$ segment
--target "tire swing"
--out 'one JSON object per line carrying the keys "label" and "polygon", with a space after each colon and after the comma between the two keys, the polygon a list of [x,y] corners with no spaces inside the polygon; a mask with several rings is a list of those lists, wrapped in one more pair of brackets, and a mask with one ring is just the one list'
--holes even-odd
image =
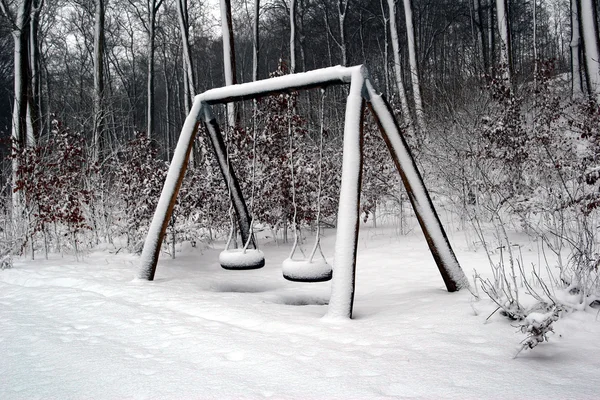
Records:
{"label": "tire swing", "polygon": [[222,268],[228,270],[250,270],[262,268],[265,264],[264,253],[258,249],[255,243],[255,249],[248,248],[254,236],[253,228],[254,220],[254,200],[255,180],[256,158],[256,108],[255,106],[253,118],[253,144],[252,153],[253,157],[252,166],[252,178],[250,208],[253,216],[250,225],[250,229],[247,240],[242,248],[229,249],[233,238],[235,222],[233,214],[233,203],[229,170],[230,166],[229,157],[229,152],[227,149],[228,183],[228,188],[230,204],[229,210],[230,222],[230,231],[225,249],[219,254],[219,261]]}
{"label": "tire swing", "polygon": [[[323,254],[320,244],[320,225],[321,203],[322,181],[323,137],[324,129],[324,110],[325,90],[321,88],[320,132],[319,161],[319,169],[316,218],[317,232],[314,245],[309,257],[302,259],[293,259],[294,255],[298,246],[297,211],[293,157],[293,135],[291,126],[290,105],[288,101],[288,127],[290,139],[290,152],[292,195],[292,200],[294,211],[293,219],[294,239],[294,243],[289,256],[282,264],[282,272],[285,279],[296,282],[306,282],[308,283],[329,281],[332,277],[332,268],[327,262]],[[314,258],[318,249],[321,258]]]}

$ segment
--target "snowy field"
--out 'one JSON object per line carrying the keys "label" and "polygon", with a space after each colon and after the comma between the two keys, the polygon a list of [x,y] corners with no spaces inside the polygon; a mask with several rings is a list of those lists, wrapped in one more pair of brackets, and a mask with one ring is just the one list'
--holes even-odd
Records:
{"label": "snowy field", "polygon": [[[495,308],[487,297],[475,302],[469,291],[448,294],[420,232],[398,237],[392,229],[362,229],[359,249],[354,320],[333,322],[322,318],[326,312],[330,283],[307,284],[287,282],[281,276],[281,264],[289,248],[269,243],[262,246],[268,261],[263,270],[226,272],[217,265],[219,247],[184,249],[175,260],[162,258],[154,282],[134,280],[138,265],[136,256],[106,250],[88,254],[78,263],[73,256],[55,256],[47,261],[16,260],[13,270],[0,271],[0,399],[381,399],[385,398],[528,399],[598,399],[600,360],[600,321],[594,310],[568,314],[555,324],[556,334],[547,342],[512,359],[524,337],[512,323],[496,313],[486,321]],[[484,275],[490,272],[484,251],[474,252],[467,248],[468,237],[457,231],[451,236],[459,259],[469,277],[475,268]],[[538,262],[535,244],[522,240],[525,261]],[[326,231],[324,251],[332,255],[334,231]]]}

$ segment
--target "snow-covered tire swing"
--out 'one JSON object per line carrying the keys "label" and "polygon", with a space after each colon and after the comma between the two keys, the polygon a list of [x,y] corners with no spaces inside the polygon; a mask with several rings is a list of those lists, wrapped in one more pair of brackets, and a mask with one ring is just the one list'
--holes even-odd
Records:
{"label": "snow-covered tire swing", "polygon": [[228,249],[221,252],[219,256],[219,262],[222,268],[228,270],[249,270],[262,268],[265,264],[265,258],[262,251],[255,249],[245,249],[242,248],[238,249]]}
{"label": "snow-covered tire swing", "polygon": [[[294,168],[293,159],[293,137],[290,112],[291,112],[290,102],[288,100],[288,131],[290,138],[291,190],[292,188],[292,200],[294,211],[293,221],[294,243],[290,255],[282,264],[282,273],[284,278],[290,281],[311,283],[316,282],[323,282],[331,279],[333,273],[332,268],[327,262],[322,252],[320,245],[320,226],[321,204],[322,180],[323,137],[324,131],[324,110],[325,90],[321,89],[320,131],[319,162],[319,170],[317,200],[317,207],[316,220],[317,232],[314,246],[309,257],[305,259],[294,259],[294,254],[298,246],[297,211]],[[314,257],[318,249],[321,258],[315,259]]]}
{"label": "snow-covered tire swing", "polygon": [[[230,202],[229,214],[230,218],[231,228],[226,247],[219,255],[219,262],[222,268],[228,270],[250,270],[263,268],[265,264],[265,260],[264,253],[257,248],[254,249],[248,248],[254,236],[253,230],[254,218],[250,221],[250,229],[247,241],[242,248],[234,249],[229,248],[234,232],[233,203],[231,192],[231,185],[228,183]],[[253,121],[253,147],[252,152],[253,156],[252,167],[252,182],[250,210],[254,213],[254,197],[255,181],[256,159],[256,115],[257,111],[255,102]],[[227,158],[229,159],[229,153],[227,151]],[[227,163],[229,169],[229,160]]]}
{"label": "snow-covered tire swing", "polygon": [[329,281],[332,277],[332,269],[325,259],[311,260],[295,260],[288,258],[282,262],[282,271],[284,278],[290,281],[312,283]]}

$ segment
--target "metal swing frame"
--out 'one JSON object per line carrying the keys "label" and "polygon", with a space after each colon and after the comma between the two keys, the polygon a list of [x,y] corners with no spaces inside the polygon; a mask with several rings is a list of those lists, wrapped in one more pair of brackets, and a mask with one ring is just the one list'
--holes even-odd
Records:
{"label": "metal swing frame", "polygon": [[377,92],[368,77],[367,69],[361,65],[350,67],[338,66],[235,85],[212,89],[196,96],[191,110],[183,126],[165,182],[142,252],[140,278],[150,280],[154,278],[161,246],[188,163],[193,142],[200,123],[204,124],[225,181],[230,187],[243,241],[249,240],[251,219],[238,181],[226,155],[226,147],[218,125],[209,106],[303,90],[338,85],[350,84],[346,107],[343,141],[342,178],[341,183],[330,302],[327,316],[334,317],[351,318],[353,309],[356,271],[356,259],[359,225],[363,153],[363,122],[365,105],[369,108],[374,117],[402,180],[433,257],[448,291],[453,292],[469,286],[468,281],[459,264],[431,200],[407,143],[387,101]]}

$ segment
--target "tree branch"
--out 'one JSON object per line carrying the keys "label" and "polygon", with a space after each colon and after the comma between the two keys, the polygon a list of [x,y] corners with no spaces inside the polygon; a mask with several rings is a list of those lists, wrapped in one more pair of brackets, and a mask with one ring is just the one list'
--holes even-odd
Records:
{"label": "tree branch", "polygon": [[17,29],[16,22],[13,14],[10,8],[6,2],[6,0],[0,0],[0,9],[5,16],[13,27],[13,29]]}

